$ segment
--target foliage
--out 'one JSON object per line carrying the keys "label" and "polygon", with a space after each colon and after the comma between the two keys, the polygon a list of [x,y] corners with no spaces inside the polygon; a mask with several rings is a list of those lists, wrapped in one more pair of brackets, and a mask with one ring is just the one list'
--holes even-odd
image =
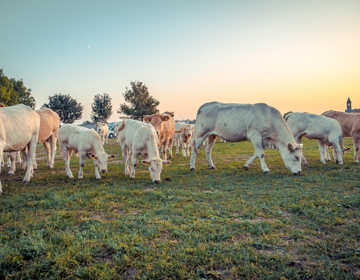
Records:
{"label": "foliage", "polygon": [[[12,177],[5,176],[6,170],[1,173],[4,193],[0,198],[0,279],[245,279],[359,279],[360,255],[360,206],[359,165],[353,164],[352,153],[347,153],[344,158],[344,165],[336,165],[333,161],[325,165],[320,163],[317,142],[304,139],[305,155],[310,166],[304,169],[301,176],[294,176],[286,169],[278,150],[265,150],[266,162],[272,173],[268,175],[262,174],[259,160],[255,161],[247,172],[241,167],[252,155],[254,150],[251,143],[215,143],[212,154],[217,170],[207,168],[204,150],[199,151],[195,173],[189,171],[189,157],[173,156],[171,165],[163,168],[161,184],[153,185],[147,168],[140,163],[136,169],[136,181],[131,181],[124,174],[124,164],[115,161],[111,163],[101,180],[95,180],[94,168],[91,160],[86,159],[83,180],[65,178],[63,157],[57,155],[54,170],[48,172],[43,148],[37,148],[38,168],[28,186],[21,183],[25,172],[18,169]],[[108,153],[120,155],[122,150],[114,139],[104,148]],[[74,174],[79,170],[79,159],[72,156],[71,168]],[[345,146],[351,146],[351,139],[345,138]]]}
{"label": "foliage", "polygon": [[45,103],[42,107],[50,108],[58,114],[62,123],[72,123],[76,120],[81,119],[82,116],[82,112],[84,107],[68,94],[69,95],[64,95],[60,93],[61,94],[54,94],[53,96],[49,96],[49,104]]}
{"label": "foliage", "polygon": [[24,85],[23,81],[21,80],[17,80],[13,78],[9,80],[13,85],[14,90],[18,93],[17,94],[18,103],[16,103],[16,104],[20,103],[32,107],[30,108],[35,109],[36,101],[35,103],[35,99],[32,95],[31,97],[31,89],[27,89]]}
{"label": "foliage", "polygon": [[97,94],[94,98],[94,102],[90,105],[92,106],[91,119],[94,123],[100,122],[104,122],[106,123],[112,114],[112,110],[111,99],[109,95],[110,94],[104,93],[103,95]]}
{"label": "foliage", "polygon": [[0,102],[6,106],[10,106],[15,105],[21,103],[31,107],[33,110],[35,107],[35,98],[31,94],[31,89],[27,89],[24,85],[23,80],[17,80],[13,78],[9,79],[9,78],[5,76],[2,69],[0,69]]}
{"label": "foliage", "polygon": [[153,97],[149,95],[149,91],[145,84],[139,81],[130,82],[131,88],[126,88],[126,90],[123,94],[125,100],[125,104],[120,104],[120,108],[116,113],[128,115],[130,119],[142,120],[144,115],[149,115],[154,114],[160,112],[155,108],[161,103]]}

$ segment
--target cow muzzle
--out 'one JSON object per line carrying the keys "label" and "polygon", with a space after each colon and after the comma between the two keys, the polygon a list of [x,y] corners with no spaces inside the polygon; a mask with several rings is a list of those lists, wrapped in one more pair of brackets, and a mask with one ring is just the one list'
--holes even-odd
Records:
{"label": "cow muzzle", "polygon": [[301,173],[301,171],[300,171],[296,173],[294,172],[292,173],[295,175],[300,175]]}
{"label": "cow muzzle", "polygon": [[101,169],[101,172],[104,173],[108,170],[105,169]]}
{"label": "cow muzzle", "polygon": [[160,182],[160,180],[154,180],[154,183],[159,184]]}

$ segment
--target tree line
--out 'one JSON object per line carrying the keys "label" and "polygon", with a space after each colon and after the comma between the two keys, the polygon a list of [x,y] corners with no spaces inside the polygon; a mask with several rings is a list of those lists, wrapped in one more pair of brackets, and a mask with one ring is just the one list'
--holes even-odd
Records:
{"label": "tree line", "polygon": [[[159,112],[157,106],[161,103],[156,99],[150,95],[148,87],[140,81],[130,82],[130,88],[127,88],[123,94],[125,101],[116,112],[127,118],[138,120],[142,120],[144,116],[154,114]],[[2,69],[0,69],[0,101],[6,106],[10,106],[18,104],[24,104],[34,109],[36,104],[35,99],[31,94],[31,89],[26,88],[23,81],[6,77]],[[49,97],[49,101],[41,106],[41,108],[49,108],[58,113],[62,123],[72,123],[82,118],[82,114],[84,107],[68,94],[57,93]],[[93,102],[91,105],[92,109],[91,116],[92,123],[101,122],[107,122],[113,113],[111,102],[111,97],[106,93],[95,95]]]}

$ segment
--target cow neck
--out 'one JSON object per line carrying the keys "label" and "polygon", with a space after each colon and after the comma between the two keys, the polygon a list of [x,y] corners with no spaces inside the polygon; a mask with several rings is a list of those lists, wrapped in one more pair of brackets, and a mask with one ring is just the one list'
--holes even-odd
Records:
{"label": "cow neck", "polygon": [[277,143],[278,148],[280,145],[286,148],[287,148],[288,143],[296,144],[296,142],[290,130],[286,124],[285,125],[285,121],[279,130],[278,128]]}
{"label": "cow neck", "polygon": [[159,158],[159,151],[155,135],[154,135],[151,133],[149,133],[149,141],[147,141],[148,151],[148,157],[149,159],[154,158]]}
{"label": "cow neck", "polygon": [[92,147],[94,151],[92,151],[96,154],[106,153],[105,152],[105,151],[101,143],[100,137],[98,137],[100,138],[96,137],[96,141],[94,141],[93,146],[94,147]]}

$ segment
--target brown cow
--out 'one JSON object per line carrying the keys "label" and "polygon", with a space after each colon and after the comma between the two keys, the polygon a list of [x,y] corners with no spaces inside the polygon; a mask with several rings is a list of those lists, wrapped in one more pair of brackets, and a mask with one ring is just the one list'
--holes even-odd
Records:
{"label": "brown cow", "polygon": [[[54,167],[54,160],[56,152],[56,143],[58,138],[58,134],[60,119],[58,114],[52,110],[48,108],[43,108],[35,111],[40,117],[40,129],[38,139],[38,144],[43,144],[45,148],[47,156],[47,167],[51,169]],[[22,152],[24,158],[26,158],[27,152],[26,148]],[[34,169],[37,169],[36,157],[34,157]],[[50,148],[49,140],[52,143]],[[25,167],[23,164],[23,169]]]}
{"label": "brown cow", "polygon": [[327,117],[332,118],[338,121],[341,127],[343,135],[343,137],[352,137],[353,141],[354,153],[354,161],[355,163],[359,163],[358,154],[359,149],[360,131],[360,116],[359,114],[355,114],[338,111],[329,110],[321,114]]}
{"label": "brown cow", "polygon": [[[163,159],[165,160],[167,159],[166,154],[166,148],[169,143],[169,147],[172,147],[175,130],[174,112],[166,112],[162,114],[145,115],[143,119],[146,123],[151,123],[154,127],[157,134],[159,138],[159,142],[158,144],[160,148],[162,144]],[[173,157],[172,156],[172,149],[170,149],[169,152],[169,158]]]}

